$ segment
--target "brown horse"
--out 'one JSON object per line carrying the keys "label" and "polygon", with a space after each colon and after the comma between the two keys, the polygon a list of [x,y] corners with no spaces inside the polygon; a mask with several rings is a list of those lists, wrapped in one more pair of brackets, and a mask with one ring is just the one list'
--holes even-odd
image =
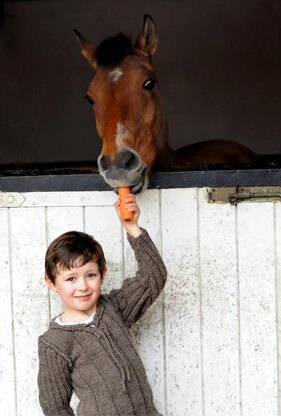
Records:
{"label": "brown horse", "polygon": [[106,39],[98,46],[87,40],[76,30],[75,31],[81,47],[81,51],[83,55],[95,70],[95,74],[88,88],[86,97],[95,112],[97,132],[103,141],[102,149],[98,159],[98,165],[100,173],[111,187],[130,186],[134,193],[140,192],[148,186],[151,169],[155,163],[169,167],[214,163],[234,163],[249,162],[255,159],[255,154],[243,145],[226,140],[211,140],[190,145],[175,151],[170,148],[168,144],[167,124],[159,101],[159,88],[151,59],[156,50],[158,41],[155,24],[151,16],[145,15],[143,27],[134,44],[127,37],[122,34]]}

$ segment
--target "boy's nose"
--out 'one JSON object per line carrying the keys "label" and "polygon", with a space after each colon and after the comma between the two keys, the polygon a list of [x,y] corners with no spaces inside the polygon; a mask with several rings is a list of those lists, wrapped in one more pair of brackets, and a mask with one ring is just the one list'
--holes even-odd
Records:
{"label": "boy's nose", "polygon": [[82,278],[80,280],[79,278],[78,285],[78,290],[83,291],[87,290],[87,288],[88,288],[86,279]]}

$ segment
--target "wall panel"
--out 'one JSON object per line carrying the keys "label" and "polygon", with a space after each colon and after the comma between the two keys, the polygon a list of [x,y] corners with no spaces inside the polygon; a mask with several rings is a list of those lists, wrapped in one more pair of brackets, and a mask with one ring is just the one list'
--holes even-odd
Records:
{"label": "wall panel", "polygon": [[[141,209],[140,225],[147,229],[162,254],[168,270],[168,281],[164,292],[132,331],[138,349],[145,365],[157,407],[164,416],[280,416],[280,357],[281,231],[281,205],[277,203],[240,203],[237,207],[206,203],[205,189],[172,189],[168,190],[149,190],[138,198]],[[2,275],[0,291],[0,386],[2,394],[0,400],[0,413],[6,416],[42,416],[37,396],[37,337],[48,328],[49,319],[61,312],[61,305],[44,284],[44,258],[47,244],[60,234],[69,230],[84,230],[94,236],[104,247],[108,268],[104,291],[120,286],[125,277],[133,276],[136,271],[136,262],[113,206],[116,196],[111,192],[23,193],[24,201],[20,208],[0,208],[0,264]],[[78,403],[73,400],[74,409]]]}
{"label": "wall panel", "polygon": [[43,279],[43,259],[45,251],[46,238],[45,219],[45,208],[12,208],[10,213],[11,265],[13,296],[13,311],[15,346],[15,360],[17,391],[17,416],[25,416],[28,414],[34,414],[34,409],[38,409],[38,401],[36,388],[37,380],[37,343],[38,333],[46,328],[49,318],[49,305],[47,288],[44,284]]}
{"label": "wall panel", "polygon": [[238,254],[240,305],[240,327],[241,339],[240,343],[241,365],[241,403],[243,416],[278,416],[278,378],[276,310],[275,251],[274,220],[273,203],[246,203],[238,206],[238,226],[237,230],[238,236]]}
{"label": "wall panel", "polygon": [[0,413],[8,415],[12,415],[16,414],[16,388],[14,354],[14,336],[13,313],[13,291],[11,276],[10,246],[9,225],[9,210],[5,208],[0,208],[0,259],[1,279],[0,302],[0,380],[0,391],[2,392],[0,396]]}
{"label": "wall panel", "polygon": [[200,278],[199,273],[198,218],[197,190],[193,189],[184,191],[178,189],[174,190],[161,190],[162,245],[163,257],[168,269],[168,280],[165,290],[165,346],[167,399],[167,415],[172,416],[184,415],[193,416],[203,415],[202,386],[201,326]]}
{"label": "wall panel", "polygon": [[202,343],[203,365],[204,403],[206,416],[240,416],[239,346],[238,277],[237,266],[236,225],[236,208],[228,204],[208,204],[205,200],[204,190],[200,190],[199,195],[199,222],[200,262],[202,314]]}

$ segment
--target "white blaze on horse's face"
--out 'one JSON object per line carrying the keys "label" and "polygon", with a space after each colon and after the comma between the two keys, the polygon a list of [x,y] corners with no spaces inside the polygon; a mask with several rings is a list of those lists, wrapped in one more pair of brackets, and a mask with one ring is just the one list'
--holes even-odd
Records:
{"label": "white blaze on horse's face", "polygon": [[121,123],[117,123],[116,136],[116,146],[117,150],[119,150],[125,147],[126,140],[129,138],[129,133],[125,126]]}
{"label": "white blaze on horse's face", "polygon": [[115,81],[116,83],[123,74],[123,71],[118,67],[116,68],[112,71],[109,73],[109,77],[110,81],[114,83]]}

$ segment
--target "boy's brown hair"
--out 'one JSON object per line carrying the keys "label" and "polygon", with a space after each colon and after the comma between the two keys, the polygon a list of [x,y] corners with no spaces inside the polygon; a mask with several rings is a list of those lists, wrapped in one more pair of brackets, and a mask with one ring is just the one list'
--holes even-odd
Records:
{"label": "boy's brown hair", "polygon": [[100,244],[91,236],[83,232],[71,231],[63,234],[55,239],[48,247],[45,258],[45,273],[54,284],[55,280],[58,271],[58,267],[62,267],[64,269],[69,269],[78,266],[74,263],[79,259],[79,266],[85,265],[87,263],[92,261],[97,263],[101,276],[106,265],[106,263],[103,250]]}

